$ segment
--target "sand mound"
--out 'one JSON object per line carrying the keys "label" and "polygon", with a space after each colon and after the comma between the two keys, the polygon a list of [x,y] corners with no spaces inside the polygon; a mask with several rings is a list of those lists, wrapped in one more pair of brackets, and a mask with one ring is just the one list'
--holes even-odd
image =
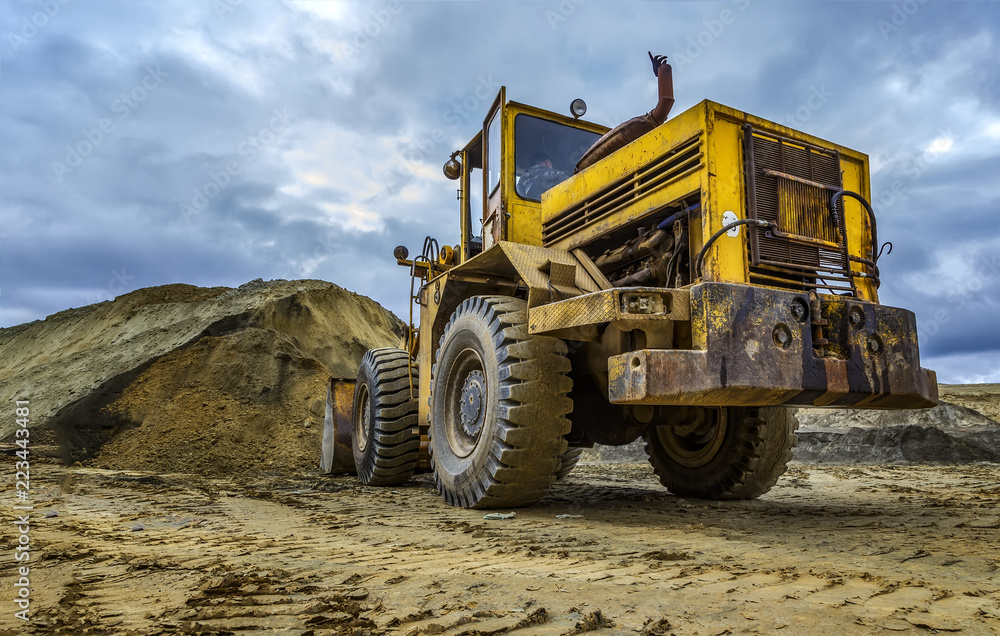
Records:
{"label": "sand mound", "polygon": [[[931,409],[894,411],[819,409],[799,409],[797,416],[800,422],[799,441],[795,451],[797,460],[814,463],[961,463],[981,461],[1000,462],[1000,423],[980,411],[941,400],[939,405]],[[981,389],[978,405],[994,413],[1000,397],[996,391]]]}
{"label": "sand mound", "polygon": [[954,385],[940,384],[939,391],[941,400],[973,410],[995,421],[1000,423],[1000,384],[978,384]]}
{"label": "sand mound", "polygon": [[[375,302],[326,282],[310,281],[255,281],[234,289],[172,285],[138,290],[111,301],[58,313],[44,320],[0,330],[0,399],[30,399],[34,431],[53,430],[64,459],[117,468],[221,474],[252,470],[292,470],[312,466],[317,462],[325,402],[325,382],[330,376],[353,377],[363,353],[370,347],[395,345],[400,322]],[[12,425],[4,423],[0,437],[10,437]]]}
{"label": "sand mound", "polygon": [[305,355],[287,334],[259,328],[250,328],[223,336],[203,338],[193,345],[170,353],[155,362],[124,390],[120,397],[103,409],[116,428],[110,442],[101,446],[94,463],[107,468],[135,468],[139,457],[143,469],[165,472],[190,472],[220,474],[310,466],[317,462],[328,370],[315,358]]}

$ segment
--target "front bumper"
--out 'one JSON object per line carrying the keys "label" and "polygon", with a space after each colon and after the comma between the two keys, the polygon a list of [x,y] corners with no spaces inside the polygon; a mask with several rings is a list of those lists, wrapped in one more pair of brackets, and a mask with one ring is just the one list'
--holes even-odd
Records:
{"label": "front bumper", "polygon": [[829,340],[828,355],[819,358],[813,349],[813,328],[806,294],[752,286],[705,282],[690,288],[690,316],[694,350],[646,349],[609,357],[609,396],[611,403],[720,406],[743,406],[790,405],[893,409],[933,407],[937,402],[936,373],[920,367],[915,318],[911,311],[838,297],[823,297],[822,319],[828,322],[823,335]]}

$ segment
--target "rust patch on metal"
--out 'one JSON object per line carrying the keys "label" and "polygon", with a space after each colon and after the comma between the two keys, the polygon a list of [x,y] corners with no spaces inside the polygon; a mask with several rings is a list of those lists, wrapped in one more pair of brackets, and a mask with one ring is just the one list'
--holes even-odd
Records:
{"label": "rust patch on metal", "polygon": [[327,399],[324,426],[322,452],[320,467],[321,473],[354,473],[356,469],[353,456],[352,444],[353,428],[353,405],[356,380],[331,378],[328,384]]}
{"label": "rust patch on metal", "polygon": [[692,330],[705,334],[702,350],[645,349],[612,357],[609,361],[609,392],[612,403],[717,406],[799,405],[889,409],[930,407],[937,403],[936,374],[919,366],[915,319],[910,311],[848,299],[824,298],[821,315],[817,306],[814,320],[822,322],[829,346],[815,347],[813,319],[803,310],[810,298],[804,293],[708,282],[691,288]]}

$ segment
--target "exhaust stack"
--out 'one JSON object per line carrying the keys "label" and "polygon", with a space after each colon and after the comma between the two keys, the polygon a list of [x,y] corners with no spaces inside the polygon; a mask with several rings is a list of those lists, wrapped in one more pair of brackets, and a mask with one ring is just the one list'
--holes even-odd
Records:
{"label": "exhaust stack", "polygon": [[672,68],[667,62],[666,56],[660,55],[654,56],[649,52],[654,74],[657,78],[658,90],[658,100],[653,109],[644,115],[630,119],[605,134],[586,151],[577,164],[576,172],[581,171],[657,127],[665,121],[674,103]]}

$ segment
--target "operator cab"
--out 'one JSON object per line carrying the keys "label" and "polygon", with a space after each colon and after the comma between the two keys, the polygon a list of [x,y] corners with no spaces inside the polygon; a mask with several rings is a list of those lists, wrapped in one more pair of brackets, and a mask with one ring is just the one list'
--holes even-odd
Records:
{"label": "operator cab", "polygon": [[461,262],[465,261],[502,240],[541,246],[540,200],[544,192],[573,175],[577,163],[586,151],[609,129],[604,126],[519,103],[505,101],[505,88],[501,88],[484,122],[482,131],[461,150],[456,152],[445,166],[446,177],[461,180],[459,192],[462,238]]}

